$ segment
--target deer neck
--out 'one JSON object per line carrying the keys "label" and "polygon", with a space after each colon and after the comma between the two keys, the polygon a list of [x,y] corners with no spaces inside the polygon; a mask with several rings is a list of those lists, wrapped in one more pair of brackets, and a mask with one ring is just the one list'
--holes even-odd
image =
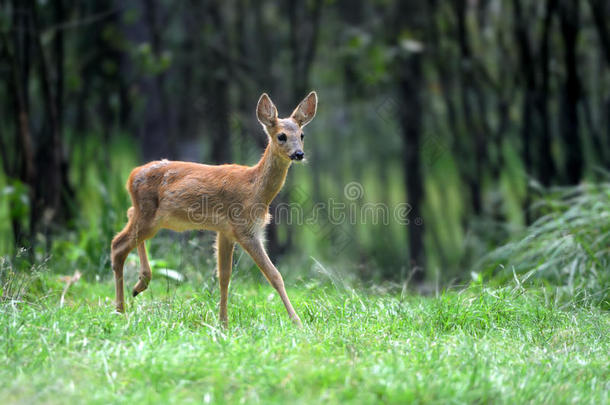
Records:
{"label": "deer neck", "polygon": [[257,195],[264,204],[269,205],[282,188],[284,184],[291,161],[282,157],[277,153],[273,151],[273,147],[271,143],[267,146],[261,159],[255,167],[257,174]]}

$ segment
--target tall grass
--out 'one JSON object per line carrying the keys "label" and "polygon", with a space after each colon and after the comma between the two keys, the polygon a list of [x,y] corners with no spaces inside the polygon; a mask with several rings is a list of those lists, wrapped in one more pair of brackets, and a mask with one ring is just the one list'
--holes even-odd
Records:
{"label": "tall grass", "polygon": [[541,200],[531,208],[542,215],[510,242],[496,249],[482,260],[481,265],[487,276],[491,275],[502,281],[519,275],[520,282],[537,280],[557,288],[558,291],[578,300],[599,304],[606,309],[610,307],[609,297],[610,281],[610,183],[586,184],[568,188],[559,188],[548,191]]}

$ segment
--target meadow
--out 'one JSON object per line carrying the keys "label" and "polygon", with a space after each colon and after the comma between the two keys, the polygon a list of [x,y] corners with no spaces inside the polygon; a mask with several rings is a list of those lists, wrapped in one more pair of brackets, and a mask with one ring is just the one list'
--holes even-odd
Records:
{"label": "meadow", "polygon": [[0,322],[0,396],[3,404],[48,403],[290,403],[560,403],[601,404],[610,402],[610,317],[607,311],[583,301],[561,299],[552,288],[525,287],[518,278],[502,287],[473,282],[468,287],[439,291],[425,297],[397,284],[351,286],[339,278],[315,277],[288,282],[288,292],[305,325],[301,330],[291,324],[280,301],[271,287],[258,278],[245,274],[232,280],[229,302],[229,329],[222,329],[217,320],[218,289],[210,274],[209,281],[176,283],[159,275],[144,294],[129,300],[126,315],[113,313],[113,286],[110,278],[98,282],[81,280],[68,289],[63,307],[59,304],[64,285],[57,276],[38,271],[25,278],[5,276]]}

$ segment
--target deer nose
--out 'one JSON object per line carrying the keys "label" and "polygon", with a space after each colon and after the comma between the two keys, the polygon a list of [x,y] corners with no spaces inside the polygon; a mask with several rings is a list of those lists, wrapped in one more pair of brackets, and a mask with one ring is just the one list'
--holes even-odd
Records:
{"label": "deer nose", "polygon": [[299,150],[295,152],[289,157],[293,160],[295,160],[299,161],[303,160],[304,156],[304,152],[300,150]]}

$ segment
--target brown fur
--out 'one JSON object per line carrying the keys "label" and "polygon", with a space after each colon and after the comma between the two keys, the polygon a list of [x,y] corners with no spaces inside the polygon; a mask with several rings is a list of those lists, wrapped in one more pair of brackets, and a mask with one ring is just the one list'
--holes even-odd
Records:
{"label": "brown fur", "polygon": [[[126,256],[137,246],[141,264],[140,277],[133,290],[134,296],[146,289],[152,275],[148,261],[144,241],[152,237],[162,228],[183,231],[193,229],[203,229],[217,231],[218,276],[221,290],[220,319],[223,324],[227,324],[227,297],[234,243],[238,242],[250,255],[272,285],[278,292],[292,320],[300,326],[301,322],[288,299],[281,276],[266,254],[262,242],[264,228],[269,220],[268,207],[283,186],[294,154],[303,150],[302,129],[316,115],[317,97],[314,91],[302,101],[289,118],[278,119],[276,108],[266,94],[261,95],[257,107],[257,116],[269,138],[268,146],[258,164],[251,167],[233,164],[215,166],[195,163],[162,160],[152,162],[134,169],[128,179],[127,186],[133,204],[127,211],[128,222],[124,229],[113,239],[111,246],[111,256],[116,285],[116,310],[124,312],[123,279],[123,267]],[[278,141],[277,134],[286,134],[286,141]]]}

